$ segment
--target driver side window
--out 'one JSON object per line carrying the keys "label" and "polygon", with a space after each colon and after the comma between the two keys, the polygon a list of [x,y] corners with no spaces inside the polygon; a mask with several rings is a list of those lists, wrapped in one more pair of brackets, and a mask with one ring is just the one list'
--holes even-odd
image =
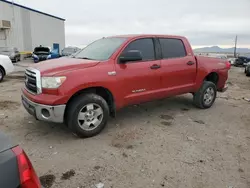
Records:
{"label": "driver side window", "polygon": [[123,52],[126,52],[136,50],[140,51],[142,56],[142,61],[146,61],[155,60],[155,53],[153,40],[150,38],[146,38],[144,39],[140,39],[133,41],[125,48]]}

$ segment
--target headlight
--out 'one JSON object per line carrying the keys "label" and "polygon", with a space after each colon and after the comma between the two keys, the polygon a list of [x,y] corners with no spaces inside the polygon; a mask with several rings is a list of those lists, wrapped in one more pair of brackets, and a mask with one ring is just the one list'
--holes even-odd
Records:
{"label": "headlight", "polygon": [[60,76],[62,77],[43,77],[41,78],[42,84],[42,88],[55,89],[59,87],[66,79],[66,77],[64,76]]}
{"label": "headlight", "polygon": [[51,59],[51,55],[49,55],[48,54],[47,59]]}
{"label": "headlight", "polygon": [[34,58],[38,58],[38,56],[34,54],[32,54],[33,59]]}

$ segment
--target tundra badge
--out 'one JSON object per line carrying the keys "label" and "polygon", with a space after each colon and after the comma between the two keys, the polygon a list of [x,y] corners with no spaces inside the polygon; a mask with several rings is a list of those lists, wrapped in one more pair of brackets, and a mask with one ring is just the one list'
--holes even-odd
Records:
{"label": "tundra badge", "polygon": [[108,75],[111,76],[115,76],[116,75],[116,71],[111,71],[113,72],[108,72]]}
{"label": "tundra badge", "polygon": [[132,90],[132,93],[137,93],[146,91],[146,89],[140,89],[136,90]]}

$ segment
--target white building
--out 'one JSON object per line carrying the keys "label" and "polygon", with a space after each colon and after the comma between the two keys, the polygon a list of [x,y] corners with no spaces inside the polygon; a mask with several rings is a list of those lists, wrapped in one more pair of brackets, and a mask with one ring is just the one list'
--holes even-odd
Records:
{"label": "white building", "polygon": [[64,23],[65,19],[61,18],[45,13],[11,2],[4,0],[0,0],[0,47],[17,47],[21,51],[28,51],[30,52],[34,50],[34,48],[41,45],[59,49],[61,51],[65,46],[65,28]]}

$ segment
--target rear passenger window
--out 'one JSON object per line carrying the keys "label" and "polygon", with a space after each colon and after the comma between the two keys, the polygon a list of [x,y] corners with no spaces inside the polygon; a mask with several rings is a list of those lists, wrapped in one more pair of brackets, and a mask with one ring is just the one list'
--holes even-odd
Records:
{"label": "rear passenger window", "polygon": [[159,39],[160,41],[161,46],[162,50],[162,55],[164,59],[170,58],[174,58],[185,57],[186,55],[186,51],[183,42],[179,39],[169,39],[165,38],[167,39]]}
{"label": "rear passenger window", "polygon": [[142,56],[142,60],[146,61],[147,60],[155,60],[155,56],[154,45],[153,40],[150,38],[146,38],[148,39],[139,39],[132,42],[125,48],[124,52],[126,52],[132,50],[137,50],[141,52]]}

